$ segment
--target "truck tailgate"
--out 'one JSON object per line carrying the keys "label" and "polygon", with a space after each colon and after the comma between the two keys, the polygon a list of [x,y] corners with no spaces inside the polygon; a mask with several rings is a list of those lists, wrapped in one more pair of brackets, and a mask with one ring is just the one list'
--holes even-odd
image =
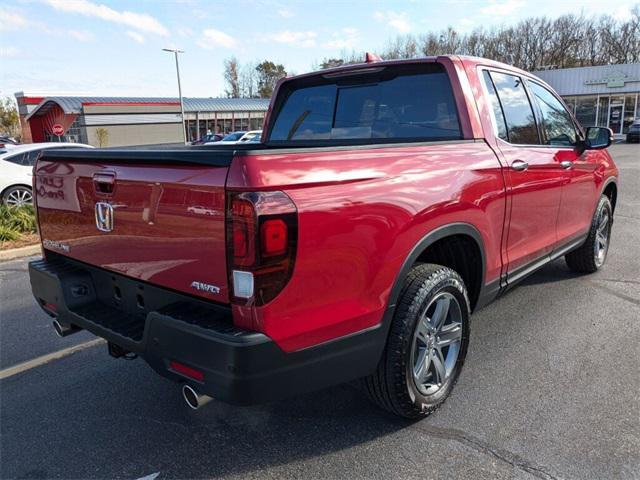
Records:
{"label": "truck tailgate", "polygon": [[233,150],[196,150],[177,151],[110,151],[104,150],[50,151],[42,155],[36,166],[34,183],[40,233],[44,247],[77,260],[153,284],[224,303],[229,301],[225,250],[225,184],[227,172],[233,156]]}

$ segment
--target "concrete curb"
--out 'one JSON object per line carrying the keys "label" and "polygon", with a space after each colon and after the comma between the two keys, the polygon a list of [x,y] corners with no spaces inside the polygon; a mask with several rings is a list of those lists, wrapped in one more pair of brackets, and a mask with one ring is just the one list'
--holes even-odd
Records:
{"label": "concrete curb", "polygon": [[41,248],[40,244],[35,244],[35,245],[0,251],[0,261],[3,261],[30,256],[38,254],[41,252]]}

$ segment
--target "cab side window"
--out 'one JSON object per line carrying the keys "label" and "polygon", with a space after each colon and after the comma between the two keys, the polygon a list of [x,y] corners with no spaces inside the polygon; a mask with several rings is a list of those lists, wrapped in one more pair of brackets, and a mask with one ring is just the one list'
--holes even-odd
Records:
{"label": "cab side window", "polygon": [[495,87],[488,71],[484,70],[483,73],[483,79],[488,93],[490,105],[492,110],[493,118],[494,119],[498,137],[506,141],[509,141],[506,124],[503,111],[499,101]]}
{"label": "cab side window", "polygon": [[506,122],[508,139],[509,143],[515,144],[534,145],[540,143],[534,112],[524,87],[523,80],[518,76],[496,72],[491,72],[490,75],[498,95],[502,109]]}
{"label": "cab side window", "polygon": [[527,82],[540,111],[543,137],[543,144],[547,145],[562,146],[572,146],[576,144],[577,137],[575,127],[571,117],[562,104],[551,92],[542,86],[534,82]]}

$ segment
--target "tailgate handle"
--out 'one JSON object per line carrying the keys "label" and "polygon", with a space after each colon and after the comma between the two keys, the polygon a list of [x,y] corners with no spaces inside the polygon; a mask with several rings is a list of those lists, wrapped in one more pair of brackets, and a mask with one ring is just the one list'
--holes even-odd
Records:
{"label": "tailgate handle", "polygon": [[105,172],[98,172],[93,175],[94,186],[96,193],[101,194],[112,194],[114,189],[115,184],[116,176],[115,172],[103,171]]}

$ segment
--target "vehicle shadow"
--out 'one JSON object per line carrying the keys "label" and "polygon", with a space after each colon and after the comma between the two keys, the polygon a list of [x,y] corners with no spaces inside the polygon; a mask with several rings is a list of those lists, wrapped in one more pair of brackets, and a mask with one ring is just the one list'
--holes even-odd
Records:
{"label": "vehicle shadow", "polygon": [[563,282],[567,280],[579,278],[585,275],[570,271],[563,258],[559,258],[544,266],[518,284],[522,286],[531,285],[536,285],[560,282]]}
{"label": "vehicle shadow", "polygon": [[[370,404],[359,390],[351,385],[344,385],[262,406],[240,407],[214,402],[197,411],[190,410],[182,400],[178,386],[157,376],[142,362],[119,362],[117,366],[96,352],[76,355],[66,362],[75,364],[63,372],[60,365],[51,365],[32,375],[42,375],[41,382],[27,385],[19,376],[3,381],[1,390],[2,478],[138,478],[161,471],[161,478],[197,478],[252,474],[264,468],[300,462],[375,440],[409,426],[412,422],[396,418]],[[92,366],[82,365],[82,357],[93,357]]]}

